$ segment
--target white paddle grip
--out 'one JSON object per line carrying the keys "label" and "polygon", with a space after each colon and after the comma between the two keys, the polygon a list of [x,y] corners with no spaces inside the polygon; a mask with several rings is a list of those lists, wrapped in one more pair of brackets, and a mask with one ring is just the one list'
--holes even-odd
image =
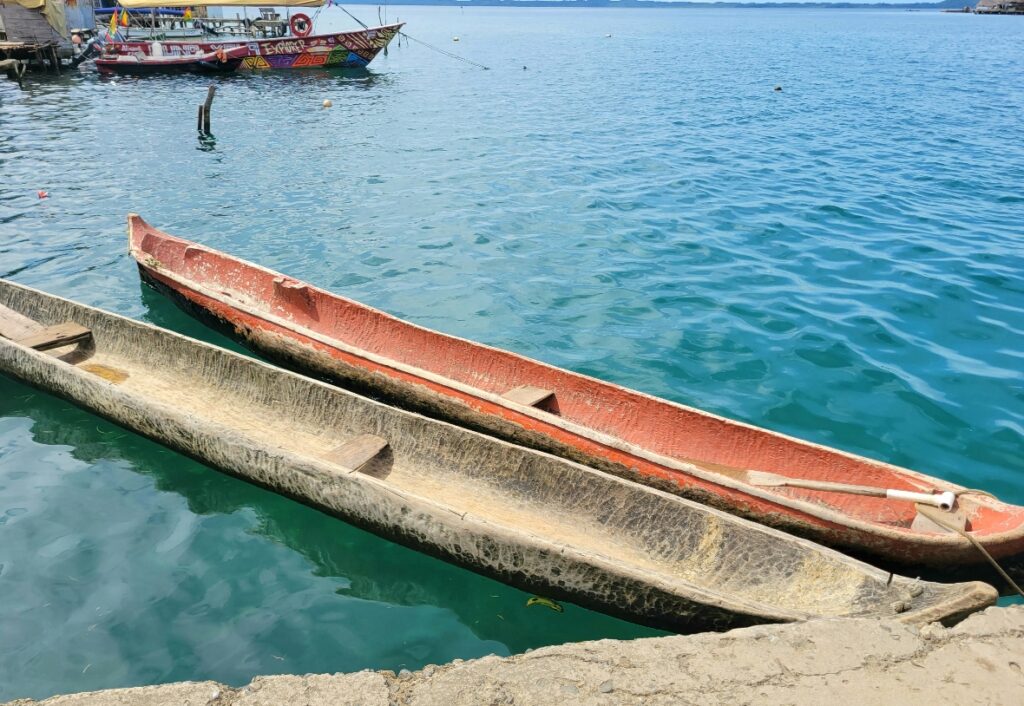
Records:
{"label": "white paddle grip", "polygon": [[951,510],[955,502],[956,498],[955,494],[951,491],[935,494],[908,491],[894,490],[886,490],[886,498],[904,500],[934,506],[947,511]]}

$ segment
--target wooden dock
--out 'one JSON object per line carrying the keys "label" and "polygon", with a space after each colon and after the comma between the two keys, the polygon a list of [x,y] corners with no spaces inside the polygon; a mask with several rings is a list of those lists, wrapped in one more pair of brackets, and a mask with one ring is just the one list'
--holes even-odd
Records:
{"label": "wooden dock", "polygon": [[47,66],[59,74],[61,70],[62,53],[61,46],[58,42],[50,41],[40,43],[30,42],[0,41],[0,60],[19,60],[42,66]]}
{"label": "wooden dock", "polygon": [[0,60],[18,60],[33,66],[47,67],[56,72],[60,72],[63,59],[71,59],[72,54],[70,41],[62,36],[50,25],[42,13],[5,0],[0,0]]}

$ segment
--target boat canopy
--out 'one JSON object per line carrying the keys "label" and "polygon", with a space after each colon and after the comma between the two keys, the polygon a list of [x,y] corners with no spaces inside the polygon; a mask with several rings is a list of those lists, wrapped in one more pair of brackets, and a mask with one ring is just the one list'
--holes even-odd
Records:
{"label": "boat canopy", "polygon": [[326,0],[278,0],[260,2],[254,0],[156,0],[117,0],[121,6],[130,9],[161,7],[188,7],[211,6],[247,6],[251,7],[262,6],[307,7],[321,7]]}

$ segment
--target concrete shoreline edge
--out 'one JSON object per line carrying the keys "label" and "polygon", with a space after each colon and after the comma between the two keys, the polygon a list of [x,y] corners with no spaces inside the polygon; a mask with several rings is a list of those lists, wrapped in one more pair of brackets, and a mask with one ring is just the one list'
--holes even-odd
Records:
{"label": "concrete shoreline edge", "polygon": [[213,682],[187,682],[56,696],[40,701],[17,699],[4,706],[317,706],[355,704],[370,706],[452,706],[456,704],[817,704],[825,694],[840,694],[861,704],[1015,704],[1024,690],[1024,606],[992,607],[949,629],[933,623],[919,628],[889,620],[833,619],[746,628],[726,632],[620,641],[603,640],[546,647],[505,658],[491,656],[424,668],[416,672],[365,671],[347,674],[262,676],[237,689]]}

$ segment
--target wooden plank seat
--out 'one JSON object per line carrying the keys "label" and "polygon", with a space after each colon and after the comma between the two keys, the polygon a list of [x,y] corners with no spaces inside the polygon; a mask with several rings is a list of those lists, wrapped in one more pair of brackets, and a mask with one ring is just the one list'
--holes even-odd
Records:
{"label": "wooden plank seat", "polygon": [[327,460],[352,471],[359,471],[363,469],[386,450],[388,446],[387,440],[371,434],[363,434],[346,442],[328,454]]}
{"label": "wooden plank seat", "polygon": [[527,385],[512,388],[501,396],[505,399],[526,406],[530,406],[544,409],[550,407],[555,394],[554,391]]}
{"label": "wooden plank seat", "polygon": [[17,340],[28,336],[35,333],[43,327],[35,321],[3,305],[0,305],[0,337],[6,338],[12,340]]}
{"label": "wooden plank seat", "polygon": [[14,340],[19,344],[36,350],[43,351],[89,341],[92,336],[91,330],[73,322],[65,322],[57,325],[46,327],[30,335]]}

